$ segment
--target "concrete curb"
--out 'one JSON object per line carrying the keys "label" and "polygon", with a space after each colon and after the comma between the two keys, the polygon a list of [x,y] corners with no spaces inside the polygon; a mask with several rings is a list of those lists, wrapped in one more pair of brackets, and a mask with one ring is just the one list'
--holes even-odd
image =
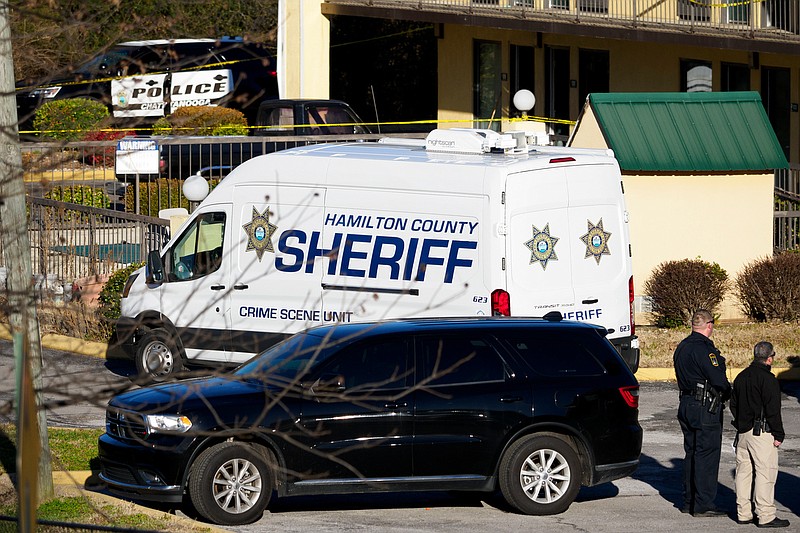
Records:
{"label": "concrete curb", "polygon": [[[105,358],[108,350],[108,345],[104,343],[82,340],[63,335],[50,333],[42,335],[41,344],[43,348],[66,351],[83,355]],[[10,328],[5,324],[0,324],[0,339],[11,340],[12,338]]]}
{"label": "concrete curb", "polygon": [[[44,334],[41,341],[42,347],[102,358],[106,357],[109,349],[107,344],[103,343],[83,340],[57,334]],[[639,368],[635,375],[639,381],[676,381],[674,368]],[[788,368],[778,367],[773,370],[778,379],[788,381],[800,381],[800,367],[792,367]],[[10,340],[11,336],[8,326],[0,323],[0,338]],[[727,371],[729,380],[731,381],[744,369],[740,368],[729,368]]]}
{"label": "concrete curb", "polygon": [[[675,373],[673,368],[642,368],[640,367],[634,376],[640,381],[676,381]],[[773,368],[774,373],[779,380],[790,381],[800,381],[800,367],[792,367],[788,368],[782,367]],[[743,368],[728,368],[727,373],[728,379],[732,382],[738,374],[744,370]]]}

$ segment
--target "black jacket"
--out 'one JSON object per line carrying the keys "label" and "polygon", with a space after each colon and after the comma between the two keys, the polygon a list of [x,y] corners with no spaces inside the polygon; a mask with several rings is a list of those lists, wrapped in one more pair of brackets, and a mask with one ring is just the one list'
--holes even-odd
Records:
{"label": "black jacket", "polygon": [[681,391],[694,391],[697,383],[707,382],[723,395],[723,400],[727,399],[730,387],[726,374],[725,359],[709,338],[697,332],[693,332],[681,342],[676,349],[673,359],[678,385]]}
{"label": "black jacket", "polygon": [[781,392],[777,378],[771,373],[771,369],[768,365],[754,361],[750,366],[741,372],[734,381],[730,407],[734,418],[732,423],[739,433],[750,431],[754,426],[754,422],[763,410],[764,416],[774,439],[783,442],[785,435],[781,415]]}

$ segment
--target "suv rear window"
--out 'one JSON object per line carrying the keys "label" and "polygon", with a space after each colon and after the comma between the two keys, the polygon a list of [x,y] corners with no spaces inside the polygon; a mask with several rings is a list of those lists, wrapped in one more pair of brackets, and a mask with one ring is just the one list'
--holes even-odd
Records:
{"label": "suv rear window", "polygon": [[524,331],[504,332],[503,338],[518,352],[534,371],[545,376],[558,377],[582,377],[603,375],[607,371],[594,354],[599,350],[605,349],[597,335],[591,332],[543,330],[528,332]]}
{"label": "suv rear window", "polygon": [[424,336],[420,338],[419,348],[422,354],[423,376],[433,377],[429,383],[434,386],[499,381],[503,381],[506,375],[504,362],[492,346],[481,337],[465,335],[457,336]]}

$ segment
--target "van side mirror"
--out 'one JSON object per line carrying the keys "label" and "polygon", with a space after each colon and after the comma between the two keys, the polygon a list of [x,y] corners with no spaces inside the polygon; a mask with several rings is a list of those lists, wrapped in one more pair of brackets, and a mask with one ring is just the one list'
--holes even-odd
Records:
{"label": "van side mirror", "polygon": [[153,250],[148,253],[146,265],[146,283],[150,284],[155,283],[162,283],[164,280],[164,269],[162,260],[158,250]]}

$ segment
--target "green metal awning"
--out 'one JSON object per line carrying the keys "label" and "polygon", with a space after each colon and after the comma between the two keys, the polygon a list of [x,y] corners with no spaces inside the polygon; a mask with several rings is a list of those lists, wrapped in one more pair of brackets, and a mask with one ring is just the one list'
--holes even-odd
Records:
{"label": "green metal awning", "polygon": [[609,148],[613,149],[623,171],[711,171],[763,171],[789,167],[788,163],[764,109],[758,92],[695,92],[691,93],[593,93],[589,95],[589,104],[598,122]]}

